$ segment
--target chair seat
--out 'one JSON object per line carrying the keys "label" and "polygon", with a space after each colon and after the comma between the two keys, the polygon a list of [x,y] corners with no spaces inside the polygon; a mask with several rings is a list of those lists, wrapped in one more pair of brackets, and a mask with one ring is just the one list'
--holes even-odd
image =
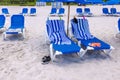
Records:
{"label": "chair seat", "polygon": [[3,28],[3,26],[0,26],[0,28]]}
{"label": "chair seat", "polygon": [[87,46],[85,47],[89,46],[90,43],[96,42],[100,43],[101,46],[99,47],[93,47],[95,51],[96,50],[106,49],[110,49],[110,45],[102,41],[95,37],[94,38],[86,40],[81,40],[81,43],[85,46]]}
{"label": "chair seat", "polygon": [[62,52],[63,54],[67,54],[79,52],[80,51],[80,47],[76,44],[73,42],[70,44],[60,44],[62,45],[57,44],[53,44],[53,48],[58,51]]}
{"label": "chair seat", "polygon": [[6,32],[6,34],[18,34],[23,32],[23,28],[9,28]]}

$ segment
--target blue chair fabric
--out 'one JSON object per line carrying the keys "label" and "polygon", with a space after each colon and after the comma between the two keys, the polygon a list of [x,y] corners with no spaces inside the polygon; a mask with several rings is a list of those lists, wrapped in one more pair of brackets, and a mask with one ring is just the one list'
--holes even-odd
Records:
{"label": "blue chair fabric", "polygon": [[6,19],[4,15],[0,15],[0,29],[3,28],[4,28],[5,22]]}

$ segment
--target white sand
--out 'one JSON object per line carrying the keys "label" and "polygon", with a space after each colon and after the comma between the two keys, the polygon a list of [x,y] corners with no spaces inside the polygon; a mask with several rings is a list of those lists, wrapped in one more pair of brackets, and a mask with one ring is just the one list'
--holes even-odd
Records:
{"label": "white sand", "polygon": [[[58,56],[58,58],[56,62],[43,65],[41,61],[42,57],[49,54],[49,46],[45,41],[46,29],[45,22],[47,18],[47,16],[50,11],[51,7],[47,6],[48,7],[36,7],[37,11],[37,16],[32,17],[30,16],[25,16],[26,37],[26,39],[22,40],[20,40],[19,36],[13,36],[9,37],[7,41],[4,41],[2,37],[2,33],[0,33],[0,80],[120,80],[120,48],[120,40],[115,38],[115,36],[118,32],[117,23],[119,17],[106,17],[100,16],[102,13],[102,7],[106,7],[111,8],[112,6],[87,6],[91,8],[91,12],[98,16],[94,17],[91,17],[87,18],[89,21],[90,29],[92,34],[106,42],[110,44],[115,48],[111,54],[110,53],[111,58],[106,57],[101,55],[91,54],[93,55],[86,56],[84,60],[81,60],[78,56],[72,55]],[[15,6],[1,6],[0,9],[3,7],[7,7],[12,16],[14,12],[15,14],[20,13],[23,7]],[[70,18],[73,18],[75,11],[78,6],[71,6],[71,13]],[[7,17],[6,23],[6,27],[9,27],[10,23],[10,17]],[[67,23],[67,17],[66,15],[63,19],[65,20],[65,23]],[[113,6],[115,7],[116,7],[119,12],[120,10],[120,6]],[[67,16],[67,7],[67,6],[64,6],[65,10]],[[26,7],[30,9],[32,7]]]}

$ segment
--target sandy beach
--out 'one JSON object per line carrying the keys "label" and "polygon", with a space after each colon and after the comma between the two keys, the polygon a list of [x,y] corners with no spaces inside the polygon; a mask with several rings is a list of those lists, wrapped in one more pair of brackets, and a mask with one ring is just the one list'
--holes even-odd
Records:
{"label": "sandy beach", "polygon": [[[108,57],[103,54],[97,54],[97,51],[93,52],[91,55],[87,54],[85,55],[83,60],[81,60],[78,56],[74,55],[69,55],[57,56],[57,58],[55,62],[51,62],[48,64],[43,65],[41,60],[45,55],[49,55],[49,45],[47,41],[46,43],[46,39],[48,41],[46,37],[47,36],[46,31],[46,23],[47,17],[50,12],[51,8],[51,6],[37,7],[39,6],[0,6],[0,9],[4,8],[2,7],[7,7],[9,10],[11,16],[7,17],[6,16],[6,20],[5,27],[7,28],[11,25],[10,20],[12,15],[15,14],[21,13],[23,7],[27,7],[30,11],[30,8],[34,7],[38,10],[36,16],[25,16],[26,37],[24,40],[21,40],[21,36],[19,35],[12,36],[8,36],[8,40],[4,42],[2,35],[2,31],[0,31],[0,80],[120,80],[120,39],[115,38],[115,36],[118,32],[117,22],[118,22],[119,17],[115,17],[107,16],[109,17],[104,16],[100,16],[102,15],[102,8],[105,7],[109,8],[114,7],[120,12],[120,5],[108,6],[103,6],[95,5],[93,6],[85,6],[90,8],[92,13],[94,14],[94,17],[85,17],[88,19],[91,33],[98,38],[108,43],[114,47],[115,48],[110,55],[110,57]],[[81,7],[79,6],[71,6],[70,18],[71,20],[76,13],[76,8]],[[67,26],[67,15],[68,9],[67,11],[68,6],[63,6],[65,9],[65,16],[61,18],[66,21],[65,22],[65,26]],[[59,20],[59,17],[55,17],[53,18],[58,18]],[[52,18],[54,17],[49,17]]]}

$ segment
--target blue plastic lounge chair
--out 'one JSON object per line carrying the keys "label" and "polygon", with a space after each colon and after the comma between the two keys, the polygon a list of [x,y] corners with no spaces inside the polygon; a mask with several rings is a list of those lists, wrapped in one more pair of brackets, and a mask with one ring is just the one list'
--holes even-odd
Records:
{"label": "blue plastic lounge chair", "polygon": [[118,33],[116,34],[116,38],[119,38],[120,40],[120,17],[118,20]]}
{"label": "blue plastic lounge chair", "polygon": [[0,29],[4,28],[5,22],[5,16],[4,15],[0,15]]}
{"label": "blue plastic lounge chair", "polygon": [[68,38],[65,32],[64,27],[64,21],[62,20],[47,20],[46,25],[47,29],[47,33],[50,41],[50,54],[52,61],[53,61],[56,55],[65,54],[78,53],[81,57],[82,53],[83,55],[85,51],[76,44],[71,40]]}
{"label": "blue plastic lounge chair", "polygon": [[82,8],[77,8],[76,10],[77,16],[83,16]]}
{"label": "blue plastic lounge chair", "polygon": [[93,15],[90,10],[90,8],[84,8],[84,14],[82,15],[87,16],[93,16]]}
{"label": "blue plastic lounge chair", "polygon": [[[86,48],[88,50],[102,50],[108,54],[110,53],[113,48],[113,47],[108,44],[97,38],[92,35],[91,34],[89,28],[88,20],[86,19],[77,19],[77,24],[73,19],[71,20],[72,32],[74,36],[79,42],[78,41],[79,45],[85,46],[83,47]],[[97,45],[92,45],[95,44],[96,44],[97,42]]]}
{"label": "blue plastic lounge chair", "polygon": [[25,15],[28,15],[28,8],[23,8],[22,11],[23,12],[19,14]]}
{"label": "blue plastic lounge chair", "polygon": [[52,8],[50,14],[50,16],[55,16],[57,13],[57,9],[56,8]]}
{"label": "blue plastic lounge chair", "polygon": [[7,8],[2,8],[2,14],[3,14],[7,16],[9,16],[9,12]]}
{"label": "blue plastic lounge chair", "polygon": [[117,13],[116,8],[110,8],[111,15],[112,14],[116,14]]}
{"label": "blue plastic lounge chair", "polygon": [[24,16],[22,15],[13,15],[11,18],[11,26],[4,32],[3,36],[4,40],[6,39],[6,35],[9,34],[23,34],[24,39],[25,38],[25,34],[24,21]]}
{"label": "blue plastic lounge chair", "polygon": [[60,8],[58,14],[59,16],[63,16],[65,12],[65,9],[64,8]]}
{"label": "blue plastic lounge chair", "polygon": [[118,19],[118,29],[120,33],[120,19]]}
{"label": "blue plastic lounge chair", "polygon": [[110,11],[112,16],[119,16],[120,14],[120,12],[117,12],[116,8],[111,8]]}
{"label": "blue plastic lounge chair", "polygon": [[31,8],[30,10],[30,14],[31,16],[35,16],[36,14],[36,8]]}
{"label": "blue plastic lounge chair", "polygon": [[108,9],[109,8],[104,8],[102,9],[103,15],[107,16],[111,15],[111,14]]}

